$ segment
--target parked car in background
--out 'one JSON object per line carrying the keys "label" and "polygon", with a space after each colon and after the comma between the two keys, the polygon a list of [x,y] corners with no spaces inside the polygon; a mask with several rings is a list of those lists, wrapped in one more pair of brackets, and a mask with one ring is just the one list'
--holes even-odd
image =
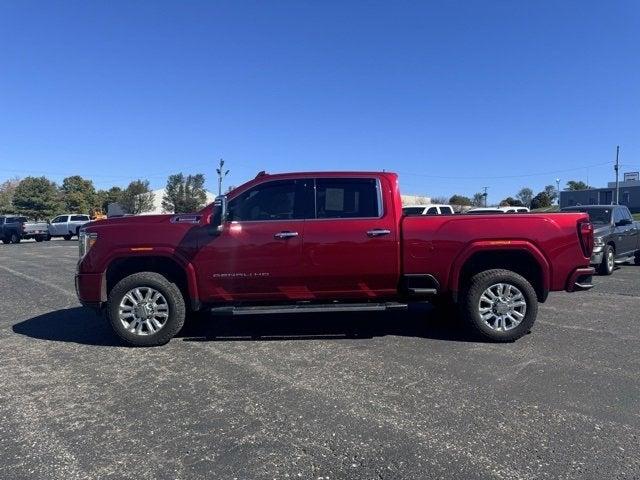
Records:
{"label": "parked car in background", "polygon": [[453,209],[450,205],[438,204],[429,204],[427,205],[407,205],[402,208],[404,215],[452,215],[455,213]]}
{"label": "parked car in background", "polygon": [[70,240],[74,236],[78,236],[81,227],[91,221],[90,216],[82,214],[63,214],[65,215],[60,215],[52,219],[48,227],[48,232],[50,237],[62,237],[66,240]]}
{"label": "parked car in background", "polygon": [[640,264],[640,222],[635,222],[627,206],[621,205],[590,205],[588,206],[563,207],[562,212],[583,212],[588,214],[594,227],[594,249],[591,259],[591,264],[597,267],[598,274],[606,275],[612,275],[615,265],[633,260],[636,264]]}
{"label": "parked car in background", "polygon": [[466,212],[468,214],[498,214],[507,213],[511,214],[516,213],[529,213],[530,209],[526,207],[512,206],[505,206],[503,207],[476,207],[471,209]]}
{"label": "parked car in background", "polygon": [[526,207],[520,206],[505,206],[503,207],[499,207],[499,209],[503,211],[505,213],[529,213],[530,209]]}
{"label": "parked car in background", "polygon": [[0,216],[0,238],[4,244],[14,243],[19,243],[22,237],[23,230],[23,226],[26,221],[26,217],[16,216]]}
{"label": "parked car in background", "polygon": [[487,214],[501,214],[505,213],[504,211],[496,207],[495,208],[489,207],[475,207],[477,208],[473,208],[466,211],[465,214],[478,215]]}
{"label": "parked car in background", "polygon": [[35,239],[36,242],[41,242],[45,240],[47,241],[51,238],[48,231],[48,222],[27,222],[23,224],[22,235],[22,239]]}
{"label": "parked car in background", "polygon": [[559,214],[505,215],[485,218],[456,215],[403,215],[397,175],[387,172],[327,172],[268,175],[263,173],[196,213],[123,217],[97,221],[83,228],[79,241],[79,262],[75,281],[77,294],[83,305],[105,310],[113,330],[127,343],[140,346],[163,345],[182,328],[187,310],[202,310],[235,315],[263,313],[405,310],[410,303],[438,299],[444,304],[456,303],[468,325],[484,338],[496,341],[513,341],[529,332],[536,318],[538,303],[546,301],[549,291],[574,291],[591,289],[594,268],[589,266],[594,230],[585,213]]}

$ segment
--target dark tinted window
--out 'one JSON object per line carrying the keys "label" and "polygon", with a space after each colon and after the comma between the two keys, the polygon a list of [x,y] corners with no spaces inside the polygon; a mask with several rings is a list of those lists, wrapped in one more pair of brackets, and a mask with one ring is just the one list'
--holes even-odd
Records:
{"label": "dark tinted window", "polygon": [[228,221],[254,221],[287,220],[304,218],[304,198],[297,198],[296,191],[300,192],[298,196],[302,197],[304,188],[302,181],[283,181],[265,182],[241,194],[229,202]]}
{"label": "dark tinted window", "polygon": [[57,216],[59,217],[55,217],[51,222],[52,223],[58,223],[65,222],[67,217],[65,216]]}
{"label": "dark tinted window", "polygon": [[450,207],[446,206],[444,207],[440,207],[441,213],[444,215],[452,214],[454,213],[452,208]]}
{"label": "dark tinted window", "polygon": [[70,220],[73,221],[84,221],[89,220],[88,216],[84,215],[72,215]]}
{"label": "dark tinted window", "polygon": [[438,214],[438,210],[437,207],[431,207],[427,209],[426,214],[427,215],[436,215]]}
{"label": "dark tinted window", "polygon": [[609,224],[611,221],[612,209],[608,208],[593,208],[585,207],[583,208],[573,208],[567,211],[574,211],[583,212],[588,214],[591,222],[594,224]]}
{"label": "dark tinted window", "polygon": [[378,218],[381,214],[378,197],[377,184],[376,179],[348,178],[317,179],[316,184],[316,218]]}
{"label": "dark tinted window", "polygon": [[403,213],[406,215],[421,215],[424,211],[424,207],[406,207],[404,208],[403,209]]}

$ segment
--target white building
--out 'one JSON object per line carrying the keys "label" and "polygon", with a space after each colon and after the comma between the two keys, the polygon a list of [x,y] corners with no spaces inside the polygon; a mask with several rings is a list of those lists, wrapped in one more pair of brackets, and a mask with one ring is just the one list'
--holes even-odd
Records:
{"label": "white building", "polygon": [[414,195],[406,195],[402,194],[401,197],[402,205],[424,205],[431,204],[431,198],[426,196]]}
{"label": "white building", "polygon": [[[149,211],[141,213],[141,215],[148,215],[168,213],[174,213],[172,212],[167,212],[163,209],[162,204],[163,199],[166,190],[163,188],[152,191],[154,195],[153,209]],[[206,199],[206,204],[212,203],[215,199],[215,195],[210,191],[206,191],[207,201]]]}

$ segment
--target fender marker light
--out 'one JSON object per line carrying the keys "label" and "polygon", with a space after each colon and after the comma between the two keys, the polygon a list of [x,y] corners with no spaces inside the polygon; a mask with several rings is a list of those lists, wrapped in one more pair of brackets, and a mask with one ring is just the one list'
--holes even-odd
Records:
{"label": "fender marker light", "polygon": [[130,248],[130,251],[138,252],[139,251],[152,251],[153,249],[153,247],[134,247]]}

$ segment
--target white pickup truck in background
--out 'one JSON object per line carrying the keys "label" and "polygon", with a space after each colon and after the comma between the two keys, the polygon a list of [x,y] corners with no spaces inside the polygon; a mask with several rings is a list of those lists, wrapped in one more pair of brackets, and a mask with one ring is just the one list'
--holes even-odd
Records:
{"label": "white pickup truck in background", "polygon": [[48,228],[49,236],[52,237],[62,237],[66,240],[70,240],[74,236],[78,236],[80,228],[87,223],[90,222],[90,216],[82,214],[63,214],[65,215],[60,215],[51,220]]}

